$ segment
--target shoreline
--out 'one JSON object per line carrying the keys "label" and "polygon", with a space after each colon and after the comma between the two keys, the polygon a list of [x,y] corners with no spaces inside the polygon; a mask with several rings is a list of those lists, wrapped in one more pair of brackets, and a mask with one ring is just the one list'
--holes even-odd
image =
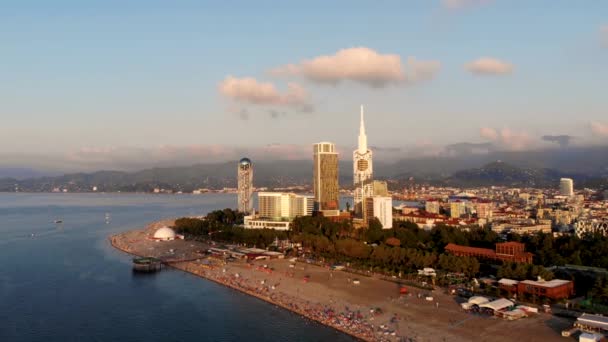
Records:
{"label": "shoreline", "polygon": [[150,238],[158,228],[174,225],[174,219],[165,219],[148,224],[144,227],[111,235],[108,239],[113,248],[133,256],[161,258],[167,261],[165,265],[214,282],[294,313],[357,339],[365,341],[456,342],[473,340],[490,341],[563,341],[560,332],[572,324],[566,320],[552,316],[539,314],[515,321],[509,321],[464,312],[459,304],[461,300],[440,290],[423,290],[408,286],[408,295],[401,295],[397,284],[377,277],[358,278],[348,272],[332,271],[326,267],[300,262],[293,263],[285,259],[277,259],[245,262],[241,260],[227,262],[223,259],[210,256],[203,256],[200,252],[211,247],[208,243],[190,240],[156,241]]}
{"label": "shoreline", "polygon": [[[219,280],[191,270],[186,267],[181,267],[183,263],[187,266],[188,262],[179,262],[181,263],[162,264],[166,267],[170,267],[193,275],[237,291],[243,294],[251,296],[270,304],[272,304],[304,318],[334,329],[340,332],[348,335],[356,339],[364,341],[374,341],[368,337],[360,335],[348,330],[321,320],[300,310],[297,310],[273,299],[269,297],[260,295],[256,293],[240,287],[238,287],[227,282],[223,282]],[[108,238],[113,248],[133,256],[143,257],[147,256],[140,253],[136,253],[121,246],[117,243],[116,238],[125,233],[121,233],[112,235]]]}

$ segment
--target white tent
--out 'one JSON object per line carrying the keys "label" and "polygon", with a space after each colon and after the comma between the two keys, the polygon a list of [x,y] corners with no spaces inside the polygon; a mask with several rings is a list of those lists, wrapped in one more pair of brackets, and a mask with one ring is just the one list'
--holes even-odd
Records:
{"label": "white tent", "polygon": [[515,304],[511,301],[507,299],[501,298],[494,301],[480,305],[480,308],[486,308],[490,309],[494,311],[498,311],[507,308],[511,307]]}

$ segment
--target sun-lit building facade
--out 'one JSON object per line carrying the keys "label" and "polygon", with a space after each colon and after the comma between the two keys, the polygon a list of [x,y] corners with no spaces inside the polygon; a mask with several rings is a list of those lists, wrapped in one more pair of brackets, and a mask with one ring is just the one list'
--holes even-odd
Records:
{"label": "sun-lit building facade", "polygon": [[360,128],[358,140],[358,148],[353,153],[353,172],[354,192],[353,196],[354,204],[354,211],[357,216],[364,216],[365,198],[373,196],[373,172],[372,151],[368,148],[364,122],[364,113],[363,106],[361,106],[360,119]]}
{"label": "sun-lit building facade", "polygon": [[338,178],[339,174],[338,159],[338,154],[334,144],[329,142],[314,143],[313,150],[313,181],[314,203],[314,209],[319,211],[332,210],[339,210],[339,189]]}
{"label": "sun-lit building facade", "polygon": [[249,158],[242,158],[239,162],[237,168],[238,198],[238,210],[244,213],[252,213],[253,209],[253,202],[252,198],[253,190],[253,164]]}

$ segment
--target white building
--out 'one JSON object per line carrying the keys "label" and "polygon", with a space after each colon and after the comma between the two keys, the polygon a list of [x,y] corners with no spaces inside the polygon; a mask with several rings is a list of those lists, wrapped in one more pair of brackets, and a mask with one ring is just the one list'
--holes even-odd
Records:
{"label": "white building", "polygon": [[366,210],[365,215],[365,219],[369,221],[371,218],[375,217],[379,220],[382,225],[383,229],[388,229],[392,228],[393,220],[392,212],[393,210],[392,201],[392,197],[388,196],[375,196],[373,197],[366,197],[366,203],[365,208]]}
{"label": "white building", "polygon": [[314,198],[309,196],[298,195],[294,193],[268,192],[258,192],[258,215],[260,218],[277,219],[292,219],[298,216],[308,216],[312,215]]}
{"label": "white building", "polygon": [[360,129],[358,140],[358,148],[353,153],[353,179],[355,188],[353,196],[355,213],[358,215],[364,215],[364,199],[373,196],[373,186],[372,182],[373,178],[373,173],[372,152],[367,145],[367,137],[365,131],[363,106],[361,106]]}
{"label": "white building", "polygon": [[285,230],[289,230],[291,227],[291,220],[278,220],[262,219],[256,216],[250,215],[244,217],[244,228],[249,229],[266,229]]}
{"label": "white building", "polygon": [[314,197],[299,195],[293,193],[271,192],[258,192],[258,213],[244,217],[244,227],[248,229],[265,229],[288,230],[291,228],[291,223],[295,217],[302,216],[308,216],[312,215],[314,203]]}
{"label": "white building", "polygon": [[562,196],[571,197],[574,195],[573,180],[569,178],[561,178],[560,181],[560,193]]}

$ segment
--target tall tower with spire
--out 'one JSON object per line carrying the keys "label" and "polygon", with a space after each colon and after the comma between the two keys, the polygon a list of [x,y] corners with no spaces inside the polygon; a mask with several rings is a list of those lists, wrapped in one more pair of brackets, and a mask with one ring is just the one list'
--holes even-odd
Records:
{"label": "tall tower with spire", "polygon": [[364,110],[363,105],[361,105],[360,118],[360,130],[358,140],[358,148],[353,153],[353,175],[355,191],[354,192],[354,206],[355,214],[362,217],[364,210],[365,198],[373,196],[373,174],[372,151],[368,148],[364,122]]}

